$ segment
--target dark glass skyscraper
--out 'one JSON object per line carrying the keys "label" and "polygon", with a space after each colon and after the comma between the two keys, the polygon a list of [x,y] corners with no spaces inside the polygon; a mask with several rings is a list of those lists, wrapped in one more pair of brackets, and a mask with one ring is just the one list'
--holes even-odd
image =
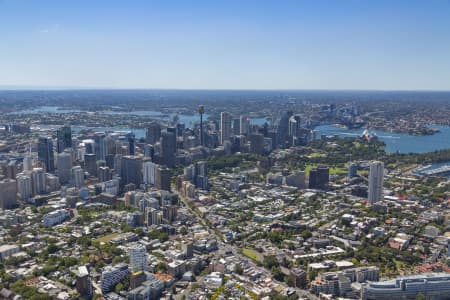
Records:
{"label": "dark glass skyscraper", "polygon": [[157,143],[160,139],[161,135],[161,126],[157,123],[155,122],[151,122],[147,129],[146,136],[146,142],[153,145]]}
{"label": "dark glass skyscraper", "polygon": [[49,172],[53,172],[55,169],[54,164],[54,160],[53,143],[52,139],[47,137],[40,137],[38,140],[38,160],[42,162],[45,166],[46,171]]}
{"label": "dark glass skyscraper", "polygon": [[58,129],[57,130],[57,152],[60,153],[64,151],[64,149],[73,147],[72,146],[72,136],[71,127],[69,126],[64,126]]}
{"label": "dark glass skyscraper", "polygon": [[131,132],[127,134],[128,150],[128,155],[130,155],[134,156],[135,154],[135,137],[134,133],[131,133]]}
{"label": "dark glass skyscraper", "polygon": [[174,128],[167,128],[167,131],[162,133],[161,140],[161,155],[163,164],[168,165],[166,166],[171,167],[175,166],[176,162],[175,160],[176,156],[176,134]]}
{"label": "dark glass skyscraper", "polygon": [[125,185],[131,183],[132,183],[137,187],[139,187],[142,182],[142,159],[136,156],[123,156],[121,162],[121,175],[122,183]]}

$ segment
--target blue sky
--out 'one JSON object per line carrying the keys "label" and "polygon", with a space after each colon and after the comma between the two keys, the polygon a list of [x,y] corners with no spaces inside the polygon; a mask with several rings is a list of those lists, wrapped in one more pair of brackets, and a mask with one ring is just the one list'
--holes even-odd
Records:
{"label": "blue sky", "polygon": [[450,90],[450,0],[372,0],[309,0],[280,1],[258,0],[195,1],[73,0],[0,0],[0,86],[49,87],[227,89],[372,89],[395,90]]}

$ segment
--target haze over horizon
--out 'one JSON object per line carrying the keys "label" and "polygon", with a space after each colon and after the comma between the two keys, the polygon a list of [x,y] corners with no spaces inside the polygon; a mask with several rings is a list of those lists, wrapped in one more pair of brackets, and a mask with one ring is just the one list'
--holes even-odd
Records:
{"label": "haze over horizon", "polygon": [[46,0],[33,2],[20,0],[0,0],[0,89],[136,89],[279,90],[450,90],[450,17],[450,1],[378,1],[369,3],[355,0],[341,1],[285,1],[281,4],[275,1],[220,2],[194,1],[189,3],[174,1],[64,1]]}

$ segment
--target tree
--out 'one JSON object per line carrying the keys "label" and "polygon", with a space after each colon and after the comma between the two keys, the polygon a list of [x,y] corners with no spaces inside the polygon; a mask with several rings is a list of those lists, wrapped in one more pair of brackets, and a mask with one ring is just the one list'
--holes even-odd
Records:
{"label": "tree", "polygon": [[124,285],[120,282],[115,286],[115,291],[118,295],[124,288]]}
{"label": "tree", "polygon": [[163,262],[161,262],[157,264],[156,269],[158,273],[163,273],[167,272],[168,268],[167,264]]}
{"label": "tree", "polygon": [[415,299],[418,300],[426,300],[426,296],[422,293],[419,293],[417,294]]}
{"label": "tree", "polygon": [[277,257],[270,255],[272,256],[265,256],[263,262],[264,267],[268,268],[266,269],[270,269],[274,266],[278,266],[278,262],[276,258]]}
{"label": "tree", "polygon": [[281,281],[283,280],[283,274],[280,267],[278,266],[274,266],[271,268],[271,272],[275,279]]}
{"label": "tree", "polygon": [[234,271],[236,273],[240,275],[244,274],[243,273],[243,269],[241,265],[239,264],[235,264]]}

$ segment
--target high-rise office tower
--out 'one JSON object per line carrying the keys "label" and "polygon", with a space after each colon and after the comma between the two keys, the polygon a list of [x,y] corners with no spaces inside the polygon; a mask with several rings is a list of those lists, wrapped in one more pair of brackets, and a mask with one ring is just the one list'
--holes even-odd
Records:
{"label": "high-rise office tower", "polygon": [[18,173],[18,166],[16,161],[14,160],[11,161],[3,163],[1,163],[1,167],[3,175],[7,178],[11,179],[15,179],[15,178]]}
{"label": "high-rise office tower", "polygon": [[37,195],[45,193],[47,189],[46,186],[47,185],[46,180],[46,176],[45,171],[41,168],[34,168],[32,172],[31,171],[32,187],[33,195]]}
{"label": "high-rise office tower", "polygon": [[154,158],[154,151],[155,153],[153,145],[149,144],[146,144],[144,147],[144,157],[149,157],[152,161]]}
{"label": "high-rise office tower", "polygon": [[144,271],[146,265],[147,257],[147,252],[145,246],[141,245],[134,245],[129,249],[130,263],[130,267],[132,272]]}
{"label": "high-rise office tower", "polygon": [[383,190],[384,170],[384,166],[383,162],[378,161],[374,161],[370,163],[369,177],[368,200],[369,204],[373,204],[383,199]]}
{"label": "high-rise office tower", "polygon": [[32,183],[30,175],[23,173],[19,173],[16,178],[18,192],[22,200],[26,200],[30,198],[32,195]]}
{"label": "high-rise office tower", "polygon": [[279,143],[282,147],[285,147],[289,136],[289,120],[293,113],[292,111],[288,111],[282,115],[280,119],[277,131],[278,139],[277,139]]}
{"label": "high-rise office tower", "polygon": [[52,138],[44,137],[40,137],[38,140],[38,160],[42,162],[44,164],[46,172],[53,172],[55,168],[54,165],[54,160],[53,143],[51,139]]}
{"label": "high-rise office tower", "polygon": [[205,161],[198,161],[200,162],[195,163],[195,170],[194,183],[196,187],[204,190],[208,190],[209,187],[208,182],[207,162]]}
{"label": "high-rise office tower", "polygon": [[144,184],[156,185],[155,184],[156,169],[160,166],[150,161],[144,161],[143,164],[143,180]]}
{"label": "high-rise office tower", "polygon": [[7,209],[11,209],[15,207],[17,203],[17,185],[15,180],[11,179],[5,179],[1,181],[0,182],[0,206],[3,210]]}
{"label": "high-rise office tower", "polygon": [[94,143],[95,141],[94,148],[94,152],[96,155],[97,160],[105,160],[105,159],[107,152],[106,137],[105,133],[104,133],[99,132],[94,135]]}
{"label": "high-rise office tower", "polygon": [[146,142],[153,145],[157,143],[160,139],[161,135],[161,126],[157,122],[153,122],[149,124],[149,125],[146,132]]}
{"label": "high-rise office tower", "polygon": [[250,152],[252,153],[259,154],[263,154],[264,152],[264,136],[261,134],[257,133],[253,133],[248,136],[250,144]]}
{"label": "high-rise office tower", "polygon": [[89,140],[84,140],[83,143],[85,149],[84,153],[91,154],[95,154],[95,143],[93,139],[87,139]]}
{"label": "high-rise office tower", "polygon": [[59,179],[60,184],[65,184],[69,183],[71,175],[72,162],[72,158],[70,153],[69,153],[65,151],[63,152],[58,154],[57,157],[57,172]]}
{"label": "high-rise office tower", "polygon": [[156,169],[155,178],[155,187],[161,190],[163,190],[170,191],[171,183],[171,173],[170,169],[161,167],[160,167]]}
{"label": "high-rise office tower", "polygon": [[301,120],[299,115],[294,115],[289,118],[289,129],[288,133],[291,146],[292,145],[297,145],[299,144],[298,140],[300,136],[301,126]]}
{"label": "high-rise office tower", "polygon": [[247,115],[241,115],[239,121],[240,119],[240,132],[238,132],[242,135],[246,135],[249,134],[250,130],[250,121]]}
{"label": "high-rise office tower", "polygon": [[230,114],[226,112],[221,112],[220,115],[220,143],[223,145],[224,142],[230,139],[232,130],[232,118]]}
{"label": "high-rise office tower", "polygon": [[81,188],[84,184],[84,171],[80,166],[76,166],[71,169],[71,185],[77,188]]}
{"label": "high-rise office tower", "polygon": [[135,154],[135,137],[134,133],[128,133],[127,136],[127,141],[128,155],[130,155],[134,156]]}
{"label": "high-rise office tower", "polygon": [[123,156],[121,162],[121,179],[123,184],[125,185],[131,183],[132,183],[137,187],[141,186],[142,180],[142,160],[140,157],[134,156]]}
{"label": "high-rise office tower", "polygon": [[112,179],[112,172],[109,167],[104,166],[100,166],[98,169],[98,178],[100,182],[104,182],[108,181]]}
{"label": "high-rise office tower", "polygon": [[64,149],[73,147],[72,146],[72,136],[71,127],[69,126],[64,126],[57,129],[57,152],[60,153],[64,151]]}
{"label": "high-rise office tower", "polygon": [[[116,154],[116,142],[115,138],[110,135],[107,135],[105,139],[106,149],[106,156],[110,155],[113,156]],[[104,159],[107,160],[107,158]]]}
{"label": "high-rise office tower", "polygon": [[23,171],[31,171],[33,167],[33,161],[31,155],[27,153],[27,154],[24,155],[23,164]]}
{"label": "high-rise office tower", "polygon": [[162,162],[169,167],[171,167],[175,166],[176,162],[176,134],[173,130],[168,128],[167,131],[163,132],[161,138],[161,152]]}
{"label": "high-rise office tower", "polygon": [[97,159],[96,154],[92,154],[86,153],[84,156],[84,161],[85,169],[89,174],[90,175],[96,177],[97,175]]}
{"label": "high-rise office tower", "polygon": [[232,131],[233,135],[239,135],[240,133],[240,119],[233,119],[232,124]]}
{"label": "high-rise office tower", "polygon": [[328,183],[329,181],[329,166],[320,165],[315,168],[310,170],[309,175],[309,188],[312,189],[324,189]]}

